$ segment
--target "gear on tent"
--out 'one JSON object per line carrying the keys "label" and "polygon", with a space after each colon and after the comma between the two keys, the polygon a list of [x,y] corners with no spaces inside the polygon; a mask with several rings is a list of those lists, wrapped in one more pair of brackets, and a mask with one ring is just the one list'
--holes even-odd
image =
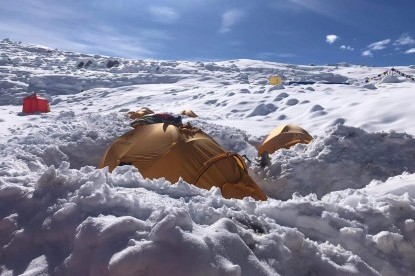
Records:
{"label": "gear on tent", "polygon": [[264,167],[270,165],[271,162],[270,159],[269,153],[265,151],[265,152],[262,153],[258,161],[258,164],[262,167]]}
{"label": "gear on tent", "polygon": [[142,124],[118,138],[107,150],[100,164],[100,168],[108,166],[110,171],[121,165],[134,165],[145,178],[164,178],[172,183],[176,183],[180,178],[189,183],[208,190],[215,186],[220,188],[225,198],[242,198],[250,196],[257,200],[266,200],[266,196],[249,175],[246,164],[241,156],[235,153],[227,152],[215,141],[208,135],[199,129],[193,127],[189,124],[183,125],[156,123],[152,122],[151,124]]}
{"label": "gear on tent", "polygon": [[157,113],[155,114],[151,114],[145,115],[131,123],[131,126],[135,128],[136,127],[140,125],[144,125],[160,123],[164,123],[171,124],[177,126],[183,125],[182,124],[182,120],[181,116],[175,116],[168,113]]}

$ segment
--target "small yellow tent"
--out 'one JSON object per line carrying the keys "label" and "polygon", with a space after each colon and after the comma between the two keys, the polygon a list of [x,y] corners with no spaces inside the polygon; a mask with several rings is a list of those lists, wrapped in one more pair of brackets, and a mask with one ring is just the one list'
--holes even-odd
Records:
{"label": "small yellow tent", "polygon": [[144,116],[149,114],[153,114],[154,112],[148,108],[146,107],[142,107],[142,108],[136,111],[128,112],[128,114],[130,117],[130,119],[139,119]]}
{"label": "small yellow tent", "polygon": [[194,118],[199,116],[192,111],[193,110],[187,109],[180,112],[182,113],[179,114]]}
{"label": "small yellow tent", "polygon": [[288,148],[298,143],[304,143],[308,144],[312,140],[312,136],[306,131],[302,128],[296,125],[289,124],[279,126],[273,130],[271,132],[261,145],[259,146],[258,151],[258,156],[262,156],[262,154],[266,152],[270,155],[279,149],[284,148]]}
{"label": "small yellow tent", "polygon": [[164,123],[141,125],[120,137],[110,146],[101,162],[100,167],[108,166],[111,172],[116,166],[129,164],[137,167],[142,175],[147,178],[164,178],[172,183],[177,182],[181,176],[187,182],[206,189],[216,186],[220,188],[225,198],[241,198],[250,196],[258,200],[266,200],[266,196],[248,174],[246,166],[242,157],[234,153],[229,153],[222,149],[210,136],[199,130],[188,126],[179,127]]}
{"label": "small yellow tent", "polygon": [[274,76],[270,76],[269,79],[269,84],[272,85],[280,85],[282,84],[282,80],[279,76],[275,75]]}

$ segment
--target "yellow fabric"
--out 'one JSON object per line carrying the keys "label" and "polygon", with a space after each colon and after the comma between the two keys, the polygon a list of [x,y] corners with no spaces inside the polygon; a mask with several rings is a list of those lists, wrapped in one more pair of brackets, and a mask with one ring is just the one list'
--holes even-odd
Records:
{"label": "yellow fabric", "polygon": [[273,130],[271,132],[264,141],[258,148],[258,156],[262,156],[263,153],[266,152],[270,154],[274,153],[277,150],[283,148],[288,148],[298,143],[304,143],[308,144],[312,140],[312,136],[306,131],[300,127],[292,124],[283,125],[279,126]]}
{"label": "yellow fabric", "polygon": [[[214,186],[221,188],[223,193],[222,186],[227,182],[226,194],[236,196],[223,196],[240,198],[244,196],[250,196],[258,200],[266,200],[265,196],[255,182],[249,177],[244,161],[239,155],[232,153],[228,154],[209,136],[203,132],[187,126],[179,127],[167,124],[159,123],[148,125],[140,125],[117,139],[110,147],[100,163],[100,167],[108,166],[110,171],[120,164],[130,164],[138,168],[141,174],[147,178],[164,178],[172,183],[177,182],[181,176],[187,182],[202,188],[209,189]],[[231,193],[229,185],[240,192]]]}
{"label": "yellow fabric", "polygon": [[146,107],[142,107],[142,108],[136,111],[128,112],[129,117],[130,115],[130,119],[136,120],[134,119],[139,119],[144,116],[149,114],[153,114],[154,112],[148,108]]}
{"label": "yellow fabric", "polygon": [[184,115],[189,117],[193,117],[194,118],[199,116],[195,114],[192,110],[188,109],[185,110],[181,111],[181,113],[179,114]]}
{"label": "yellow fabric", "polygon": [[281,85],[282,83],[282,79],[278,76],[273,76],[269,77],[269,84],[272,85]]}
{"label": "yellow fabric", "polygon": [[237,154],[226,152],[228,153],[223,153],[215,156],[206,161],[199,169],[196,174],[196,175],[192,181],[192,183],[197,183],[201,176],[214,164],[224,159],[235,156]]}
{"label": "yellow fabric", "polygon": [[[222,193],[222,195],[226,198],[234,198],[241,199],[247,196],[252,196],[254,199],[259,200],[264,200],[264,202],[267,198],[266,196],[247,173],[242,176],[241,180],[237,183],[227,183],[223,184],[221,189]],[[255,197],[253,196],[251,195],[255,195]]]}

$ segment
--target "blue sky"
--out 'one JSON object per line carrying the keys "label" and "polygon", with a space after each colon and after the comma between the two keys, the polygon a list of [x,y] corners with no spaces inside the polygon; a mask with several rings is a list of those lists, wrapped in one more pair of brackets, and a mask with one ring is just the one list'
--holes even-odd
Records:
{"label": "blue sky", "polygon": [[242,58],[256,59],[297,64],[325,64],[343,62],[380,66],[403,65],[415,64],[415,0],[227,0],[154,0],[150,1],[136,0],[0,0],[0,39],[7,38],[16,41],[39,44],[55,48],[86,53],[133,58],[146,58],[176,60],[222,60]]}

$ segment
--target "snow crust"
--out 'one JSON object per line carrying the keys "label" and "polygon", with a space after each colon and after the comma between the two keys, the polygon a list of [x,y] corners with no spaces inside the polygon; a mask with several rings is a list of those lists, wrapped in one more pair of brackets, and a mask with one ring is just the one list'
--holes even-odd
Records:
{"label": "snow crust", "polygon": [[[3,40],[0,45],[0,275],[413,275],[415,271],[415,130],[413,122],[415,111],[410,103],[414,98],[415,84],[405,79],[371,84],[375,89],[364,86],[365,77],[378,74],[386,69],[345,64],[322,66],[302,66],[250,60],[211,62],[132,60],[67,52]],[[203,190],[182,181],[170,183],[162,179],[145,179],[133,166],[122,166],[109,173],[107,168],[97,169],[98,162],[107,148],[116,138],[130,129],[126,113],[144,106],[158,112],[176,112],[189,108],[201,116],[196,119],[184,119],[204,130],[227,150],[245,154],[250,161],[250,174],[270,198],[266,201],[223,199],[219,189]],[[309,145],[299,145],[272,153],[269,166],[261,168],[255,164],[256,147],[275,126],[292,122],[303,127],[315,137]],[[52,113],[25,115],[21,113],[22,98],[34,91],[50,99]],[[286,83],[275,88],[267,84],[268,76],[280,75]],[[310,81],[316,84],[288,85],[287,81]],[[414,75],[414,67],[397,67],[401,71]],[[108,60],[119,61],[119,66],[107,67]],[[352,85],[329,84],[325,82],[346,82]]]}

